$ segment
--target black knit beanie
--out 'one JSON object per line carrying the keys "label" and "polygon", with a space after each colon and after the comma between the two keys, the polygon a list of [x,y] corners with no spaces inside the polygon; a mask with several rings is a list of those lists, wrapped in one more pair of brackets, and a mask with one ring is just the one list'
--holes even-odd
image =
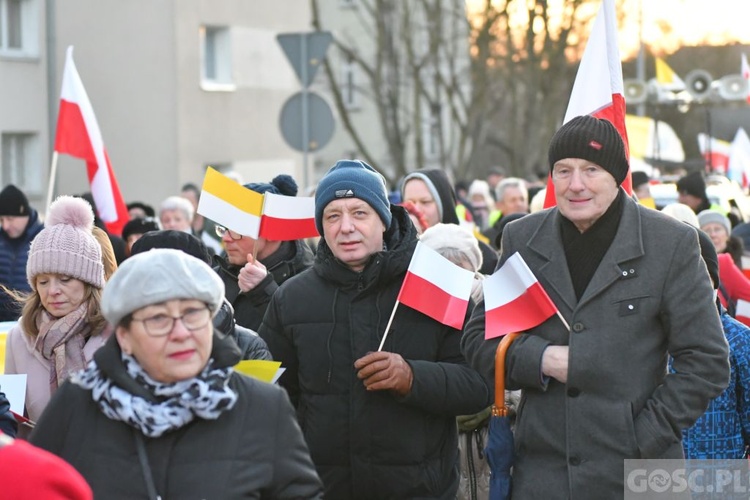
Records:
{"label": "black knit beanie", "polygon": [[187,254],[199,259],[209,265],[212,263],[212,257],[206,245],[198,238],[186,232],[173,230],[161,230],[157,231],[151,231],[146,233],[134,243],[131,249],[131,255],[145,252],[152,249],[161,248],[168,248],[180,250]]}
{"label": "black knit beanie", "polygon": [[676,186],[678,193],[686,193],[703,200],[707,200],[706,189],[706,184],[702,174],[698,170],[682,177],[677,181]]}
{"label": "black knit beanie", "polygon": [[8,184],[0,193],[0,216],[30,216],[30,207],[27,198],[24,193],[13,184]]}
{"label": "black knit beanie", "polygon": [[556,162],[566,158],[578,158],[587,160],[603,168],[613,176],[618,186],[623,182],[627,175],[629,166],[621,136],[612,123],[604,119],[599,119],[589,115],[583,115],[572,119],[563,125],[554,135],[550,144],[548,158],[551,172]]}

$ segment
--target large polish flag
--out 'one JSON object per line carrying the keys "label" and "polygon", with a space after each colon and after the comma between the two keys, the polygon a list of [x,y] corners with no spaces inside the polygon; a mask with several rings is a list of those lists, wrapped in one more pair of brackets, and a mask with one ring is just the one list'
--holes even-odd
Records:
{"label": "large polish flag", "polygon": [[746,55],[743,53],[741,56],[741,73],[746,82],[747,86],[746,102],[750,104],[750,66],[747,59]]}
{"label": "large polish flag", "polygon": [[245,187],[209,166],[205,175],[197,211],[201,215],[223,226],[244,236],[248,236],[256,240],[259,236],[263,203],[263,195]]}
{"label": "large polish flag", "polygon": [[739,127],[731,144],[729,153],[727,177],[731,180],[735,181],[743,188],[747,188],[750,183],[750,138],[742,127]]}
{"label": "large polish flag", "polygon": [[738,298],[735,313],[735,318],[739,321],[746,325],[750,325],[750,302]]}
{"label": "large polish flag", "polygon": [[727,141],[721,140],[704,133],[698,133],[697,138],[699,149],[706,162],[708,168],[712,171],[716,171],[724,174],[728,174],[728,167],[731,151],[731,143]]}
{"label": "large polish flag", "polygon": [[121,235],[123,226],[129,221],[128,211],[123,199],[106,150],[104,146],[101,132],[90,101],[73,61],[73,46],[68,46],[63,75],[61,97],[56,132],[54,151],[82,159],[86,161],[88,178],[92,194],[99,216],[110,234]]}
{"label": "large polish flag", "polygon": [[441,323],[460,330],[463,328],[474,278],[474,273],[456,265],[425,244],[418,242],[402,285],[397,301],[421,312]]}
{"label": "large polish flag", "polygon": [[274,241],[285,241],[318,236],[314,218],[315,210],[314,197],[295,197],[266,192],[264,196],[264,201],[260,229],[260,237]]}
{"label": "large polish flag", "polygon": [[521,332],[541,324],[557,312],[557,308],[518,252],[516,252],[492,275],[483,281],[483,288],[485,304],[485,340],[501,336],[514,332]]}
{"label": "large polish flag", "polygon": [[[625,122],[626,110],[621,62],[617,38],[617,26],[614,0],[603,0],[588,41],[578,70],[563,124],[580,115],[590,115],[610,121],[620,133],[625,146],[626,154],[629,159],[629,145]],[[546,208],[557,205],[551,177],[548,177],[544,206]],[[622,185],[628,194],[632,194],[632,180],[628,173]]]}

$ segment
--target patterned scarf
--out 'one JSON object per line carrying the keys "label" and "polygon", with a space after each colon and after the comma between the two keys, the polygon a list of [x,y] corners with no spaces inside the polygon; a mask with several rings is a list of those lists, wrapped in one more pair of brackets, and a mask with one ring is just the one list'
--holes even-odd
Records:
{"label": "patterned scarf", "polygon": [[55,318],[43,310],[37,321],[38,333],[34,347],[46,360],[50,361],[50,392],[54,393],[58,387],[70,374],[83,369],[86,365],[83,349],[90,334],[90,327],[86,320],[87,304],[83,303],[73,311],[61,318]]}
{"label": "patterned scarf", "polygon": [[93,399],[105,415],[112,420],[121,421],[139,430],[145,435],[152,438],[159,437],[169,431],[178,429],[192,421],[196,417],[214,421],[224,412],[233,408],[237,400],[237,395],[228,385],[233,367],[212,368],[213,362],[212,358],[199,375],[189,379],[167,384],[153,380],[133,357],[122,353],[122,360],[129,376],[155,396],[160,401],[156,403],[130,393],[114,384],[112,380],[104,375],[93,360],[86,369],[71,376],[71,381],[82,388],[91,390]]}

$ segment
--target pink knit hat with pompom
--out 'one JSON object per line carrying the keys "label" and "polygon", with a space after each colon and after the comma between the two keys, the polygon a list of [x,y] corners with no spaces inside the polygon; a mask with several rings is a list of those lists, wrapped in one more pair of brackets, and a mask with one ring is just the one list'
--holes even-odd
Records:
{"label": "pink knit hat with pompom", "polygon": [[73,277],[101,289],[104,285],[104,272],[100,245],[92,234],[94,215],[91,207],[84,199],[68,196],[60,196],[51,205],[45,221],[45,228],[32,240],[27,261],[27,279],[32,288],[36,291],[35,276],[44,273],[54,273]]}

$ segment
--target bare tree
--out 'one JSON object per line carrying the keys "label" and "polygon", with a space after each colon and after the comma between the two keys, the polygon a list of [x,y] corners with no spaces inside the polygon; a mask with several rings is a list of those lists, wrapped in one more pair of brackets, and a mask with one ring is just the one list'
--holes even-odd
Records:
{"label": "bare tree", "polygon": [[[546,169],[546,152],[549,139],[562,120],[577,66],[591,22],[600,2],[592,0],[560,1],[549,7],[547,0],[517,0],[473,2],[471,10],[460,0],[358,0],[358,36],[334,36],[334,45],[339,57],[355,62],[367,80],[357,89],[373,106],[382,139],[381,146],[376,146],[370,136],[365,137],[346,108],[332,62],[326,61],[325,69],[331,93],[343,126],[362,157],[388,176],[391,182],[418,168],[440,167],[452,172],[455,178],[483,177],[488,166],[502,164],[512,175],[525,176]],[[319,30],[328,29],[321,17],[319,0],[311,0],[313,27]],[[368,37],[364,45],[358,37]]]}

